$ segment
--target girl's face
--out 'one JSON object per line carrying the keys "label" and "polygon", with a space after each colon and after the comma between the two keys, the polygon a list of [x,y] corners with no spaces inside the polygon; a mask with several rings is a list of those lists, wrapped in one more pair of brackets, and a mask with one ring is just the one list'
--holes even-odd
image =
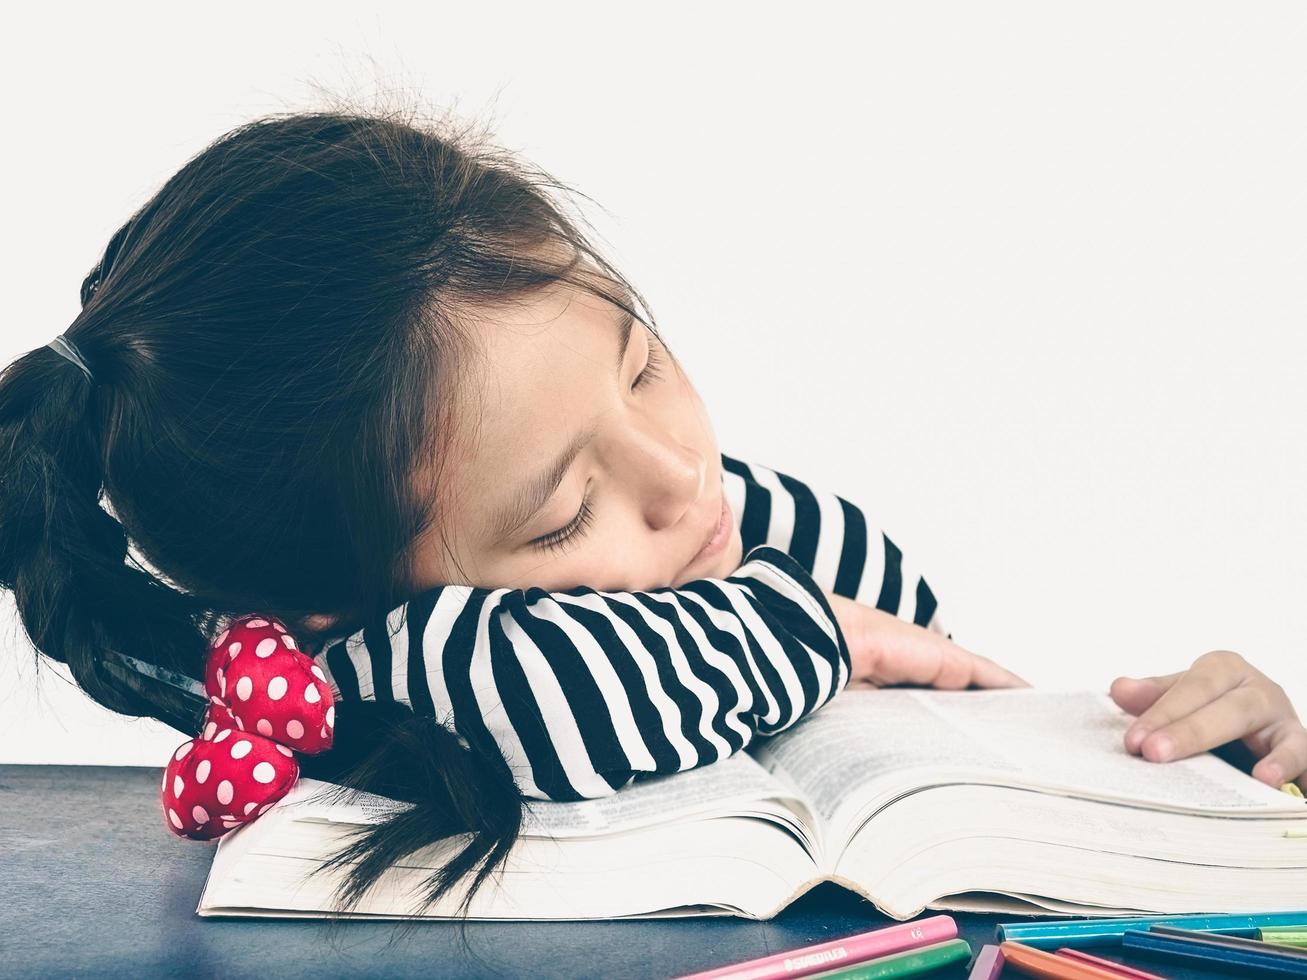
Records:
{"label": "girl's face", "polygon": [[459,385],[457,448],[442,474],[444,542],[435,528],[418,543],[415,572],[420,589],[442,584],[565,590],[582,584],[604,591],[641,591],[683,584],[696,578],[724,577],[740,565],[742,548],[737,515],[729,514],[727,545],[709,556],[696,557],[716,528],[724,498],[720,453],[704,404],[674,358],[637,319],[630,322],[617,306],[563,283],[535,293],[519,305],[478,315],[477,337],[484,356],[473,360]]}

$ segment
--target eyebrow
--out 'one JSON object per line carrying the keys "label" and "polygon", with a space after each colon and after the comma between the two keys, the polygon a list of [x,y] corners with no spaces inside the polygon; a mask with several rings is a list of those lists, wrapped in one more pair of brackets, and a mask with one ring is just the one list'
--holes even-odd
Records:
{"label": "eyebrow", "polygon": [[[553,496],[579,453],[596,436],[598,425],[596,421],[588,429],[576,434],[553,462],[532,479],[521,484],[505,506],[491,520],[490,525],[495,541],[504,539],[527,523]],[[615,370],[619,377],[631,339],[635,319],[632,311],[622,310],[617,322],[617,337]]]}

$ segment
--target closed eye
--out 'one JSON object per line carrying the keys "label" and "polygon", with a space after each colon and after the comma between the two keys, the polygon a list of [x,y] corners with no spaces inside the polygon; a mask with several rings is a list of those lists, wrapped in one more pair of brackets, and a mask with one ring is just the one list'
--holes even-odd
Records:
{"label": "closed eye", "polygon": [[583,501],[578,515],[563,528],[531,540],[528,544],[540,550],[549,551],[562,550],[562,546],[572,537],[581,535],[593,522],[593,511],[590,505],[592,494],[587,493]]}
{"label": "closed eye", "polygon": [[650,333],[648,359],[645,367],[637,377],[632,385],[633,392],[662,376],[663,356],[660,350],[661,345]]}
{"label": "closed eye", "polygon": [[[582,536],[593,524],[594,513],[591,504],[593,494],[587,493],[576,517],[564,527],[531,540],[527,543],[539,550],[550,551],[561,551],[563,546],[572,538]],[[662,377],[665,364],[665,355],[661,349],[661,343],[650,333],[646,331],[649,337],[649,350],[646,364],[631,386],[632,391],[638,390]]]}

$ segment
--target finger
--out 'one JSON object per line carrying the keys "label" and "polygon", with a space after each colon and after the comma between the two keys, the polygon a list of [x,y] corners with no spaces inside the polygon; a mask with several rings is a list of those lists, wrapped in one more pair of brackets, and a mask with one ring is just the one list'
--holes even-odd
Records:
{"label": "finger", "polygon": [[1138,716],[1148,709],[1166,690],[1170,688],[1183,672],[1177,672],[1169,675],[1137,678],[1123,676],[1114,679],[1108,692],[1117,705],[1130,714]]}
{"label": "finger", "polygon": [[1307,728],[1297,721],[1290,719],[1274,727],[1269,739],[1271,746],[1269,753],[1255,765],[1252,771],[1253,776],[1277,788],[1290,781],[1298,780],[1307,770]]}
{"label": "finger", "polygon": [[934,687],[946,689],[964,689],[969,687],[992,688],[1029,687],[1030,685],[1017,675],[987,658],[969,651],[949,641],[942,641],[942,653],[939,672],[932,682]]}
{"label": "finger", "polygon": [[962,658],[964,651],[950,641],[910,624],[904,630],[895,622],[895,642],[880,654],[871,676],[876,683],[883,685],[908,685],[946,687],[965,687],[970,673]]}
{"label": "finger", "polygon": [[[1186,757],[1242,737],[1269,724],[1277,718],[1278,706],[1265,685],[1245,684],[1237,686],[1191,712],[1151,731],[1140,744],[1140,754],[1151,761],[1163,762]],[[1178,690],[1182,680],[1172,690]]]}
{"label": "finger", "polygon": [[1203,705],[1210,703],[1241,682],[1245,676],[1239,665],[1246,667],[1246,663],[1236,655],[1220,656],[1206,654],[1196,660],[1189,670],[1183,672],[1165,692],[1145,711],[1139,716],[1126,732],[1125,743],[1128,751],[1136,752],[1149,733],[1193,712]]}
{"label": "finger", "polygon": [[[1120,677],[1115,680],[1109,691],[1110,696],[1124,711],[1142,717],[1186,672],[1180,671],[1172,674],[1139,678]],[[1123,738],[1127,752],[1136,753],[1150,729],[1137,720],[1128,727]]]}
{"label": "finger", "polygon": [[1022,678],[986,658],[971,652],[948,639],[929,632],[915,625],[908,625],[900,631],[898,644],[881,654],[873,677],[879,683],[887,685],[908,684],[958,690],[974,685],[982,687],[1002,687],[1029,686]]}
{"label": "finger", "polygon": [[934,677],[928,682],[935,688],[950,690],[959,690],[966,689],[972,683],[974,655],[948,640],[943,640],[935,645],[938,649],[937,669]]}
{"label": "finger", "polygon": [[1021,677],[986,657],[974,653],[969,655],[971,659],[971,686],[985,688],[1031,687],[1031,685]]}

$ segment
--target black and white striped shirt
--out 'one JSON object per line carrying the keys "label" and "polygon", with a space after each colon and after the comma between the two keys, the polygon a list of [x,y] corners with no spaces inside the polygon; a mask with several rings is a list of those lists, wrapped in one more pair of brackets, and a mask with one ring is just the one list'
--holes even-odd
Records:
{"label": "black and white striped shirt", "polygon": [[935,596],[888,537],[868,523],[861,509],[833,493],[818,491],[779,471],[722,454],[724,486],[742,535],[743,563],[727,577],[642,592],[611,592],[580,586],[564,591],[445,585],[425,591],[353,635],[332,643],[316,656],[339,703],[360,699],[397,700],[455,730],[464,742],[494,740],[525,797],[566,801],[609,795],[643,774],[676,772],[715,762],[741,749],[756,736],[782,731],[832,698],[849,681],[850,654],[823,590],[857,600],[942,633]]}

